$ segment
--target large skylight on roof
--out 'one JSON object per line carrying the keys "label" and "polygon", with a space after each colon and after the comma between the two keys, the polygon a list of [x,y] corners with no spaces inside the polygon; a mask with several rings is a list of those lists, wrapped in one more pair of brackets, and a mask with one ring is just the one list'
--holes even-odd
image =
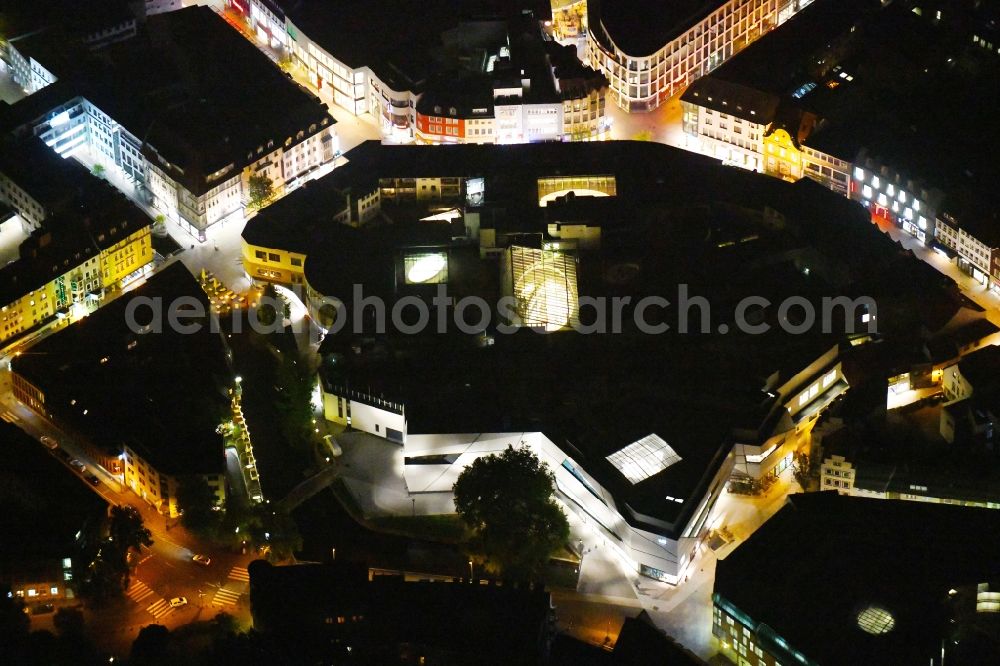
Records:
{"label": "large skylight on roof", "polygon": [[634,485],[662,471],[671,465],[681,460],[680,456],[661,438],[655,434],[651,434],[606,457],[609,462],[617,469]]}
{"label": "large skylight on roof", "polygon": [[895,622],[893,615],[886,609],[876,606],[869,606],[860,612],[857,618],[857,623],[860,629],[872,635],[880,635],[888,633],[894,628]]}

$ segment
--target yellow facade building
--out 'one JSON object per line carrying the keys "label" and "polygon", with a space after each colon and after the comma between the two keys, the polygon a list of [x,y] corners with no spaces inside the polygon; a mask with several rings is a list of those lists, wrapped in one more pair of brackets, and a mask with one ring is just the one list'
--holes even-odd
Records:
{"label": "yellow facade building", "polygon": [[51,219],[21,244],[19,259],[0,270],[0,344],[12,341],[37,327],[51,323],[56,319],[68,323],[96,309],[105,298],[114,295],[130,282],[149,271],[153,258],[150,219],[122,198],[115,198],[100,219],[69,219],[65,216]]}
{"label": "yellow facade building", "polygon": [[285,284],[304,284],[304,272],[305,254],[291,251],[254,245],[244,241],[242,247],[244,268],[249,276],[254,280],[260,280]]}

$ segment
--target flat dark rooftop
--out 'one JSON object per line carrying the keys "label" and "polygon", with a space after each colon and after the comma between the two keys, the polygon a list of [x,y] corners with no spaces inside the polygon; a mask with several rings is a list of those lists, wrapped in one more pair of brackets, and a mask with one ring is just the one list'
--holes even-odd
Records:
{"label": "flat dark rooftop", "polygon": [[134,17],[126,0],[47,0],[41,3],[27,2],[17,2],[12,0],[3,4],[0,14],[9,36],[15,36],[53,26],[58,26],[81,32],[109,28]]}
{"label": "flat dark rooftop", "polygon": [[708,76],[712,78],[735,82],[761,91],[782,95],[792,93],[796,88],[809,80],[812,63],[807,56],[839,38],[866,15],[881,9],[879,0],[815,0],[812,4],[798,13],[778,29],[771,31],[729,59]]}
{"label": "flat dark rooftop", "polygon": [[[535,664],[550,611],[549,594],[540,588],[435,582],[404,582],[400,576],[378,576],[369,583],[366,568],[339,564],[304,564],[296,566],[273,566],[259,560],[250,564],[250,595],[255,630],[278,635],[307,637],[339,631],[339,627],[323,625],[326,617],[360,615],[362,622],[351,631],[362,651],[408,643],[430,646],[460,659],[452,663],[490,663]],[[290,610],[286,604],[290,594],[301,600]]]}
{"label": "flat dark rooftop", "polygon": [[511,219],[539,216],[537,179],[541,178],[580,175],[617,175],[619,200],[637,202],[671,196],[665,184],[670,183],[674,189],[698,192],[706,189],[702,183],[709,177],[727,178],[715,160],[658,143],[633,141],[516,144],[510,145],[389,146],[370,139],[345,154],[348,162],[317,181],[312,181],[266,208],[246,225],[242,237],[248,242],[260,246],[290,249],[303,252],[312,245],[312,238],[302,235],[306,226],[323,228],[341,208],[347,191],[370,192],[377,188],[380,178],[449,177],[485,177],[487,201],[502,208]]}
{"label": "flat dark rooftop", "polygon": [[[939,651],[947,620],[944,616],[949,589],[996,580],[1000,570],[995,554],[1000,551],[1000,511],[907,501],[852,498],[827,492],[790,495],[789,503],[717,566],[714,592],[750,616],[754,630],[763,623],[814,663],[884,665],[925,663]],[[872,605],[890,611],[896,623],[890,632],[875,636],[862,631],[857,624],[858,614]]]}
{"label": "flat dark rooftop", "polygon": [[19,247],[19,259],[0,269],[0,301],[6,304],[66,273],[101,251],[111,247],[129,235],[151,224],[148,216],[109,184],[87,173],[84,168],[75,163],[68,163],[67,181],[71,182],[79,175],[81,188],[72,192],[72,196],[59,202],[58,212],[45,219],[40,229],[34,231]]}
{"label": "flat dark rooftop", "polygon": [[54,211],[61,205],[78,198],[78,192],[87,187],[95,187],[95,181],[81,164],[72,159],[64,159],[37,137],[27,137],[21,140],[12,140],[0,145],[0,171],[41,205]]}
{"label": "flat dark rooftop", "polygon": [[29,563],[72,555],[76,533],[90,520],[100,518],[106,508],[106,502],[88,486],[83,479],[57,460],[40,443],[9,423],[0,423],[0,443],[4,448],[5,461],[0,471],[0,504],[5,508],[0,514],[0,529],[4,537],[0,545],[0,564]]}
{"label": "flat dark rooftop", "polygon": [[593,31],[602,23],[608,34],[617,46],[628,55],[637,57],[651,55],[724,4],[726,0],[617,0],[588,0],[589,23]]}
{"label": "flat dark rooftop", "polygon": [[198,195],[219,183],[206,183],[206,176],[234,162],[238,171],[247,161],[249,152],[258,160],[257,147],[280,146],[313,123],[334,122],[319,99],[291,80],[264,55],[207,6],[196,6],[151,16],[138,36],[102,49],[102,58],[91,61],[79,82],[84,95],[140,139],[153,146],[168,161],[184,169],[184,174],[171,173]]}
{"label": "flat dark rooftop", "polygon": [[[879,302],[879,319],[899,327],[892,334],[908,336],[921,325],[936,331],[958,308],[939,273],[911,257],[873,227],[860,206],[808,180],[793,184],[722,166],[705,158],[648,142],[607,142],[592,144],[533,144],[513,146],[393,147],[367,143],[348,153],[348,164],[271,207],[249,222],[243,238],[254,244],[306,252],[306,280],[322,293],[349,300],[348,286],[359,283],[394,298],[395,250],[446,242],[420,230],[424,223],[355,229],[335,225],[322,203],[343,195],[340,188],[375,187],[380,177],[481,176],[486,179],[486,199],[518,211],[525,230],[540,239],[549,210],[537,207],[538,177],[614,174],[618,193],[594,207],[592,222],[602,225],[613,213],[598,255],[581,254],[578,269],[581,295],[595,296],[656,294],[675,302],[679,283],[711,300],[714,328],[744,296],[765,294],[775,303],[784,296],[871,295]],[[773,406],[762,389],[776,371],[785,381],[845,338],[834,335],[637,335],[627,322],[622,335],[535,334],[496,335],[494,344],[481,349],[470,335],[389,336],[355,355],[352,340],[329,335],[322,352],[342,354],[342,360],[323,370],[326,382],[406,404],[408,429],[412,433],[542,431],[569,450],[636,512],[653,518],[661,529],[694,507],[665,500],[666,496],[693,498],[721,462],[720,454],[734,428],[759,433],[774,425]],[[647,481],[631,486],[603,458],[652,432],[661,436],[683,459]],[[449,245],[449,295],[475,294],[490,300],[500,296],[497,264],[478,259],[478,248],[465,240]],[[623,285],[607,278],[609,266],[633,266],[635,277]],[[765,222],[763,210],[780,211],[781,221]],[[805,276],[800,260],[812,269]]]}
{"label": "flat dark rooftop", "polygon": [[[927,16],[919,17],[899,2],[882,7],[876,0],[816,0],[777,30],[772,30],[686,90],[683,100],[764,124],[773,122],[796,136],[802,127],[809,127],[805,145],[851,163],[863,155],[902,173],[906,177],[947,193],[937,212],[951,213],[976,237],[993,246],[1000,246],[1000,218],[989,204],[993,185],[1000,177],[993,148],[1000,140],[1000,130],[991,118],[1000,101],[1000,71],[994,54],[969,42],[968,35],[937,25]],[[801,122],[810,113],[819,120],[814,130]]]}
{"label": "flat dark rooftop", "polygon": [[[200,332],[185,334],[174,331],[167,320],[167,309],[176,298],[194,298],[208,311],[207,298],[194,278],[179,261],[151,277],[143,286],[119,298],[79,322],[51,336],[34,346],[31,354],[16,358],[13,369],[44,392],[46,409],[88,439],[114,453],[125,443],[149,460],[160,471],[170,474],[219,473],[224,469],[225,462],[221,437],[215,432],[229,404],[222,387],[232,384],[219,334],[211,333],[204,318]],[[134,333],[126,323],[126,308],[136,298],[163,299],[163,333]],[[135,311],[136,322],[143,324],[150,322],[149,306],[141,305]]]}
{"label": "flat dark rooftop", "polygon": [[440,44],[440,33],[455,26],[463,19],[496,14],[502,3],[478,0],[427,0],[421,3],[418,21],[413,19],[412,5],[402,0],[383,0],[376,4],[361,0],[330,2],[323,0],[305,0],[289,4],[288,17],[322,48],[349,67],[357,68],[383,60],[395,50],[384,40],[374,40],[370,38],[372,34],[393,35],[391,42],[405,43],[408,51],[420,51]]}

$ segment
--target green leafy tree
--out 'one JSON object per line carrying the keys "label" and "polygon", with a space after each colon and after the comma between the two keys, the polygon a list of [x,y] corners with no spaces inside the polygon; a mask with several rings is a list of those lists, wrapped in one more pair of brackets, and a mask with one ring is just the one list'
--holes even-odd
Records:
{"label": "green leafy tree", "polygon": [[804,491],[808,491],[810,486],[811,478],[811,459],[808,453],[801,451],[795,453],[793,465],[793,473],[794,477]]}
{"label": "green leafy tree", "polygon": [[138,510],[131,506],[125,505],[118,505],[111,508],[110,515],[109,535],[111,543],[115,546],[117,550],[125,556],[132,550],[138,551],[143,546],[150,547],[153,543],[150,530],[144,526],[144,521]]}
{"label": "green leafy tree", "polygon": [[319,316],[319,324],[324,328],[328,329],[332,327],[336,320],[337,314],[337,308],[328,302],[320,307],[318,312]]}
{"label": "green leafy tree", "polygon": [[218,512],[214,510],[216,497],[204,478],[198,475],[182,476],[178,483],[176,499],[178,507],[182,512],[181,523],[197,535],[210,536],[214,534],[218,526]]}
{"label": "green leafy tree", "polygon": [[85,624],[83,613],[78,607],[60,607],[53,616],[53,625],[60,637],[65,638],[80,638],[84,636]]}
{"label": "green leafy tree", "polygon": [[248,206],[252,209],[257,210],[266,206],[271,202],[274,196],[274,192],[273,181],[264,174],[254,174],[249,177],[248,183],[249,193]]}
{"label": "green leafy tree", "polygon": [[164,215],[159,214],[154,217],[154,223],[152,226],[152,233],[158,236],[165,236],[167,232],[166,227],[166,219]]}
{"label": "green leafy tree", "polygon": [[274,285],[269,283],[264,288],[257,310],[257,319],[270,333],[276,329],[272,328],[277,320],[278,312],[277,307],[281,305],[282,301]]}
{"label": "green leafy tree", "polygon": [[126,588],[127,567],[124,561],[112,555],[112,548],[105,544],[95,551],[88,551],[81,557],[73,559],[74,565],[74,579],[77,584],[78,591],[88,604],[98,607],[115,598],[121,596]]}
{"label": "green leafy tree", "polygon": [[170,632],[164,625],[152,624],[144,627],[140,630],[131,647],[129,658],[129,664],[155,665],[172,663],[170,658],[171,638]]}
{"label": "green leafy tree", "polygon": [[139,553],[142,546],[151,547],[153,542],[150,530],[144,526],[144,522],[140,513],[134,507],[126,505],[116,505],[110,510],[108,531],[109,535],[107,544],[102,550],[102,556],[112,570],[120,571],[122,576],[121,589],[127,589],[129,582],[129,555],[133,552]]}
{"label": "green leafy tree", "polygon": [[298,449],[310,446],[314,436],[312,421],[314,415],[312,402],[315,374],[306,361],[291,353],[283,353],[276,375],[277,384],[280,389],[275,404],[281,416],[283,434],[287,442]]}
{"label": "green leafy tree", "polygon": [[234,616],[228,613],[220,611],[212,620],[213,629],[221,635],[232,634],[236,633],[239,628],[238,622]]}
{"label": "green leafy tree", "polygon": [[509,447],[503,453],[480,458],[462,472],[454,485],[456,509],[460,517],[476,533],[476,542],[486,559],[487,567],[499,569],[507,578],[520,579],[537,578],[553,552],[565,544],[569,537],[569,527],[566,517],[553,498],[555,487],[553,473],[526,447]]}
{"label": "green leafy tree", "polygon": [[92,174],[97,177],[101,177],[105,174],[106,170],[104,166],[100,164],[95,164],[92,168]]}
{"label": "green leafy tree", "polygon": [[295,552],[302,550],[302,539],[296,523],[290,515],[267,504],[261,504],[248,507],[234,507],[227,512],[223,533],[233,546],[244,546],[250,550],[255,550],[266,556],[270,560],[276,562],[291,559]]}

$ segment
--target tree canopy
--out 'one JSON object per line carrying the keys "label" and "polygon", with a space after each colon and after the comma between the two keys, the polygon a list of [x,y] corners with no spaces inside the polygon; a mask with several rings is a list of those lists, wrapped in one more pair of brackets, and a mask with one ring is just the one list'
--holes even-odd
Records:
{"label": "tree canopy", "polygon": [[218,512],[214,510],[216,497],[203,476],[191,475],[179,478],[176,498],[178,507],[182,512],[182,524],[193,532],[203,536],[212,536],[218,524]]}
{"label": "tree canopy", "polygon": [[248,182],[249,193],[248,204],[251,209],[259,209],[268,205],[274,197],[273,181],[265,175],[261,174],[254,174],[249,177]]}
{"label": "tree canopy", "polygon": [[480,458],[462,472],[454,486],[456,508],[459,515],[477,535],[477,542],[490,567],[499,569],[506,577],[526,579],[537,577],[553,552],[568,541],[569,529],[566,517],[553,498],[555,487],[553,473],[526,447],[509,447],[502,453]]}
{"label": "tree canopy", "polygon": [[74,577],[78,582],[81,595],[91,603],[98,605],[122,594],[129,584],[129,554],[133,551],[138,552],[142,546],[150,546],[154,543],[150,532],[144,525],[142,516],[135,508],[125,505],[112,506],[107,519],[103,525],[93,525],[88,528],[86,538],[82,540],[82,554],[74,559]]}

